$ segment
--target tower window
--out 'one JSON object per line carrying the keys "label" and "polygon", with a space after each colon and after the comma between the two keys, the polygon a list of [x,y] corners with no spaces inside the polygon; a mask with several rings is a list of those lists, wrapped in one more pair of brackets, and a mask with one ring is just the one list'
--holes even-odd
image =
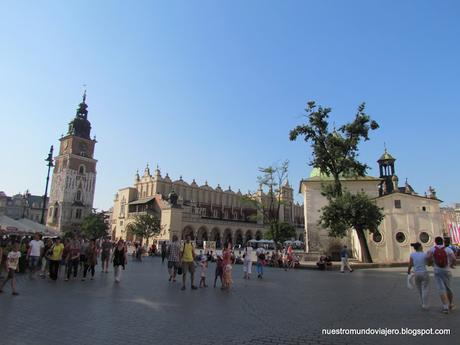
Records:
{"label": "tower window", "polygon": [[81,201],[81,191],[79,191],[81,190],[77,191],[76,198],[77,201]]}
{"label": "tower window", "polygon": [[394,200],[394,207],[398,209],[401,209],[401,200]]}
{"label": "tower window", "polygon": [[85,166],[84,165],[80,165],[79,170],[79,174],[84,174],[85,172]]}
{"label": "tower window", "polygon": [[422,211],[426,212],[427,211],[426,206],[423,206],[422,209]]}
{"label": "tower window", "polygon": [[81,209],[77,209],[75,214],[75,218],[77,219],[81,219],[82,217],[82,211]]}

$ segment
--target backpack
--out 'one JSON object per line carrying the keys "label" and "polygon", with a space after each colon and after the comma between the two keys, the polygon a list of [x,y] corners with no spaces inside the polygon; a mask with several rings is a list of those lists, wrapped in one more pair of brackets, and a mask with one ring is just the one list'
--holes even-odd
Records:
{"label": "backpack", "polygon": [[445,250],[445,247],[435,247],[433,256],[434,262],[438,267],[443,268],[447,266],[448,265],[448,261],[447,254]]}

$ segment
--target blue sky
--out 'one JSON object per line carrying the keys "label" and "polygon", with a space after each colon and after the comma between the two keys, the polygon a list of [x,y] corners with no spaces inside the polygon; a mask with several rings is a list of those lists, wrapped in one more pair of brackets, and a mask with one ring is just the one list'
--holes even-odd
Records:
{"label": "blue sky", "polygon": [[361,148],[360,158],[374,168],[368,173],[377,175],[376,161],[383,151],[384,142],[397,159],[396,168],[402,184],[406,178],[421,195],[431,184],[437,189],[439,197],[448,203],[460,202],[458,144],[459,118],[460,5],[455,1],[92,1],[0,2],[0,125],[3,142],[0,158],[0,189],[10,194],[29,190],[36,194],[43,194],[46,171],[44,160],[51,144],[57,146],[60,135],[66,132],[82,94],[82,84],[87,84],[89,115],[97,140],[96,157],[99,161],[95,207],[109,208],[117,189],[131,185],[137,168],[142,173],[147,162],[176,179],[181,175],[187,182],[195,178],[199,184],[221,185],[244,191],[256,189],[257,169],[286,159],[290,161],[290,179],[297,191],[300,179],[309,175],[310,148],[302,141],[288,141],[289,130],[304,121],[303,110],[308,99],[333,108],[332,118],[338,125],[352,118],[359,103],[365,100],[368,112],[381,126]]}

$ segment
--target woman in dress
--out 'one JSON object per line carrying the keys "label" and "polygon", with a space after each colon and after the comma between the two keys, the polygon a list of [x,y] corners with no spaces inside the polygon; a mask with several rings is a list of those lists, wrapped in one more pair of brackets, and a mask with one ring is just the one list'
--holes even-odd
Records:
{"label": "woman in dress", "polygon": [[125,266],[127,262],[127,253],[125,245],[122,239],[120,239],[117,244],[117,245],[114,250],[112,255],[112,259],[114,267],[114,270],[115,282],[119,283],[121,280],[121,271],[125,269]]}
{"label": "woman in dress", "polygon": [[222,253],[223,261],[223,289],[228,290],[230,289],[232,282],[233,284],[232,277],[232,262],[233,264],[232,255],[232,244],[229,242],[225,247]]}

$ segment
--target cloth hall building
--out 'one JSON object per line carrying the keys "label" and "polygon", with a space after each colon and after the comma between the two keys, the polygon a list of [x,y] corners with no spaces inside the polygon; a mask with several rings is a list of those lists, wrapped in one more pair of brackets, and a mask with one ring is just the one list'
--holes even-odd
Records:
{"label": "cloth hall building", "polygon": [[[243,195],[240,191],[234,192],[230,187],[224,191],[219,185],[214,188],[206,184],[199,186],[194,179],[190,184],[180,178],[174,181],[167,174],[163,177],[158,167],[152,176],[147,165],[142,177],[136,174],[133,187],[124,188],[119,190],[115,197],[112,218],[112,239],[122,238],[131,241],[136,240],[127,229],[127,225],[134,220],[135,215],[146,213],[153,214],[160,218],[163,229],[156,239],[161,240],[170,240],[174,234],[183,239],[188,234],[200,246],[203,241],[216,241],[217,248],[230,239],[234,245],[242,244],[251,239],[263,239],[267,230],[267,226],[263,224],[263,220],[257,217],[258,209],[249,207],[243,200]],[[303,206],[294,202],[292,188],[287,181],[281,188],[281,195],[280,220],[292,224],[296,229],[296,239],[303,240],[304,232],[304,225]],[[262,203],[266,195],[260,188],[256,195]]]}

